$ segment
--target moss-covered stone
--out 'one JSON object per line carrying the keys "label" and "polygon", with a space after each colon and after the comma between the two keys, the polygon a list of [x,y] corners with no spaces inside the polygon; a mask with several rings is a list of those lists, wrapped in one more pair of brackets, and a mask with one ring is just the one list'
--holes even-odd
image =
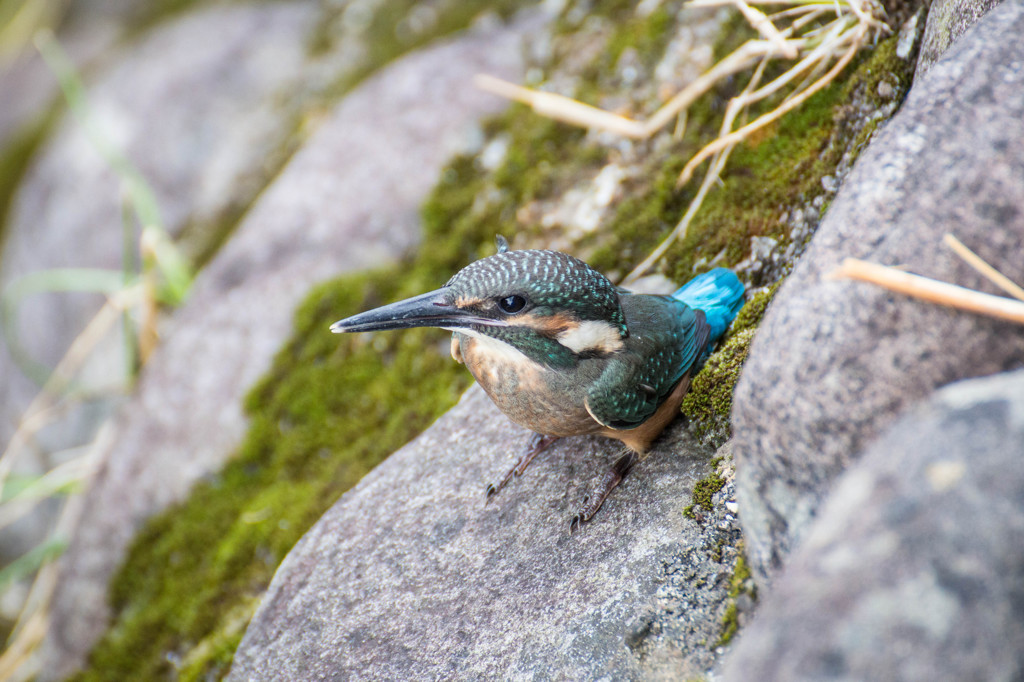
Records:
{"label": "moss-covered stone", "polygon": [[[76,679],[217,679],[226,669],[255,603],[284,555],[326,508],[379,461],[419,432],[456,400],[470,377],[447,357],[447,335],[428,330],[339,337],[327,334],[327,324],[353,311],[436,288],[467,262],[492,252],[495,232],[517,238],[517,245],[541,246],[558,228],[533,219],[525,207],[557,198],[620,154],[579,130],[541,117],[520,105],[484,125],[486,140],[508,139],[504,161],[491,172],[473,155],[453,159],[423,210],[425,238],[417,255],[394,268],[342,278],[315,288],[295,316],[295,334],[245,403],[252,426],[237,456],[224,470],[198,486],[186,502],[151,520],[140,534],[112,587],[115,622],[93,653],[89,668]],[[682,283],[713,260],[732,266],[748,256],[751,236],[788,237],[779,216],[821,194],[821,177],[833,172],[852,144],[842,133],[842,112],[851,97],[894,68],[883,48],[861,58],[860,68],[735,152],[723,186],[709,196],[686,238],[668,251],[661,268]],[[672,229],[689,202],[694,189],[674,187],[682,163],[714,134],[720,103],[744,84],[736,78],[693,109],[685,138],[638,143],[634,151],[642,170],[625,182],[604,226],[573,245],[601,270],[625,273]],[[725,438],[733,389],[758,323],[772,294],[768,291],[749,300],[725,342],[695,378],[683,408],[696,428],[712,439]],[[633,3],[599,2],[593,11],[606,13],[616,25],[595,65],[613,67],[628,48],[636,52],[641,68],[651,68],[673,29],[680,3],[669,2],[648,17],[634,17]],[[753,587],[743,562],[735,565],[733,601],[723,627],[722,644],[731,638],[739,621],[735,598]],[[726,482],[714,462],[711,475],[696,486],[688,514],[705,507]],[[581,82],[581,90],[620,86],[595,67],[600,84]],[[740,40],[735,30],[722,42],[722,51]],[[574,24],[565,20],[560,30],[569,35]],[[390,4],[408,8],[411,2],[396,0]],[[863,131],[850,117],[849,130]]]}
{"label": "moss-covered stone", "polygon": [[729,601],[723,616],[721,634],[715,647],[725,646],[730,643],[732,639],[738,631],[740,626],[740,610],[737,604],[738,598],[742,595],[746,595],[752,600],[756,600],[757,595],[756,586],[752,578],[751,572],[741,545],[739,554],[730,579]]}
{"label": "moss-covered stone", "polygon": [[[914,60],[895,57],[896,36],[880,43],[874,50],[863,52],[839,79],[812,96],[803,105],[737,147],[722,177],[723,185],[708,195],[685,236],[667,251],[664,262],[672,278],[682,281],[709,267],[711,261],[729,267],[750,256],[751,237],[770,237],[779,241],[781,249],[791,237],[784,216],[793,208],[805,206],[828,193],[822,178],[835,174],[841,162],[850,165],[879,121],[888,116],[871,117],[879,105],[878,83],[884,80],[893,86],[893,95],[885,102],[897,104],[910,85]],[[770,284],[775,280],[764,281],[760,276],[751,276],[753,285]],[[767,101],[761,107],[769,107],[778,103]]]}
{"label": "moss-covered stone", "polygon": [[698,374],[692,380],[691,389],[684,398],[681,411],[690,418],[697,434],[709,438],[714,445],[721,445],[729,436],[729,418],[733,392],[754,335],[755,329],[745,329],[727,340],[719,350],[712,354]]}
{"label": "moss-covered stone", "polygon": [[738,313],[731,326],[729,333],[730,337],[749,329],[754,329],[758,326],[781,283],[781,281],[757,293],[748,300]]}
{"label": "moss-covered stone", "polygon": [[778,287],[777,283],[753,296],[742,308],[734,321],[725,341],[718,350],[710,356],[701,370],[692,380],[690,389],[684,398],[681,408],[682,412],[690,419],[695,432],[716,447],[725,442],[731,434],[730,427],[730,415],[732,396],[756,329]]}
{"label": "moss-covered stone", "polygon": [[[334,337],[326,331],[330,322],[345,313],[406,295],[398,270],[388,270],[331,281],[313,292],[296,316],[296,336],[279,354],[271,372],[250,393],[246,406],[253,423],[237,457],[220,473],[196,487],[184,503],[151,520],[137,538],[123,567],[111,585],[115,624],[93,651],[90,668],[76,679],[157,679],[174,676],[193,680],[224,673],[256,599],[289,549],[330,504],[383,458],[409,440],[454,403],[469,381],[447,355],[444,333],[422,330],[367,339]],[[411,263],[409,269],[430,268],[420,263]]]}
{"label": "moss-covered stone", "polygon": [[710,463],[711,472],[707,476],[696,483],[693,490],[691,503],[683,511],[684,515],[692,519],[696,518],[695,507],[702,507],[706,510],[710,510],[713,504],[712,497],[725,486],[726,482],[719,470],[719,466],[723,460],[719,457],[715,457]]}

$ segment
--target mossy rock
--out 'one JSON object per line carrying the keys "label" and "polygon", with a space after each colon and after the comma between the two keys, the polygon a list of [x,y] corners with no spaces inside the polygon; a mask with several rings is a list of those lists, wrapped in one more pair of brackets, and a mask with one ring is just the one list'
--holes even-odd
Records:
{"label": "mossy rock", "polygon": [[757,591],[749,565],[741,546],[741,551],[734,566],[732,575],[730,579],[729,602],[722,620],[722,630],[718,641],[715,646],[719,647],[728,645],[740,628],[740,610],[737,604],[738,598],[742,595],[747,595],[752,601],[757,599]]}
{"label": "mossy rock", "polygon": [[[236,458],[219,473],[197,487],[187,501],[149,521],[111,587],[116,621],[93,652],[89,668],[75,679],[216,679],[225,673],[255,603],[286,553],[325,509],[378,462],[422,430],[458,399],[470,377],[447,356],[447,335],[430,330],[341,338],[323,333],[329,323],[354,311],[436,288],[468,262],[493,252],[494,233],[542,245],[550,228],[524,223],[517,212],[527,203],[555,197],[613,159],[615,153],[583,132],[543,118],[517,104],[483,126],[486,139],[509,138],[504,161],[489,172],[475,155],[453,158],[423,209],[424,239],[418,254],[395,267],[340,279],[315,288],[296,315],[295,334],[245,403],[253,424]],[[834,114],[857,89],[868,88],[880,70],[893,69],[886,60],[895,43],[884,43],[844,80],[831,86],[736,153],[723,187],[710,196],[687,236],[667,252],[661,267],[681,283],[721,254],[720,263],[733,266],[748,255],[751,235],[783,235],[780,212],[821,195],[821,177],[832,172],[853,143],[838,134]],[[670,143],[642,145],[644,174],[626,184],[603,229],[576,244],[598,268],[625,273],[674,227],[695,190],[674,186],[683,163],[713,133],[717,105],[743,83],[725,85],[692,113],[686,137]],[[726,438],[732,393],[758,323],[771,297],[772,289],[750,299],[728,337],[695,378],[682,409],[696,429],[714,442]],[[645,65],[670,35],[672,11],[666,6],[646,19],[623,23],[597,61],[614,65],[625,49],[633,48]],[[725,482],[717,471],[695,490],[694,504],[706,507]],[[614,18],[627,3],[597,3]],[[723,642],[736,630],[726,623]]]}
{"label": "mossy rock", "polygon": [[710,510],[713,504],[712,500],[714,495],[720,491],[726,484],[726,479],[720,474],[719,467],[722,461],[719,456],[710,461],[711,472],[707,476],[696,483],[693,490],[691,503],[683,511],[684,515],[692,519],[696,518],[696,508],[701,507],[706,510]]}

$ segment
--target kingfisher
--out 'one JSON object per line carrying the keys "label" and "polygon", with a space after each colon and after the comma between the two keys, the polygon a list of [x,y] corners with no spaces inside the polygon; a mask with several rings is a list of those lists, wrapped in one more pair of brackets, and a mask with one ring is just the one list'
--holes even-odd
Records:
{"label": "kingfisher", "polygon": [[597,434],[621,441],[627,448],[600,480],[570,520],[570,533],[592,518],[615,487],[646,454],[654,440],[677,414],[691,380],[744,302],[744,287],[734,273],[721,267],[700,275],[671,295],[636,294],[614,285],[609,279],[579,259],[554,250],[511,250],[499,235],[497,253],[468,264],[439,289],[339,320],[329,328],[336,333],[435,327],[452,331],[451,355],[465,365],[493,402],[514,422],[534,432],[521,457],[497,483],[486,486],[487,500],[524,472],[533,459],[560,437]]}

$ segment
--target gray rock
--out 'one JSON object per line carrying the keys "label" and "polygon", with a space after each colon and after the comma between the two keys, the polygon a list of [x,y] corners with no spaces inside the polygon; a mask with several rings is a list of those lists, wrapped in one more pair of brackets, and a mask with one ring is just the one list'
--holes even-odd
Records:
{"label": "gray rock", "polygon": [[[4,93],[3,105],[0,109],[0,153],[7,152],[6,148],[18,134],[25,132],[39,117],[44,115],[48,107],[59,95],[59,83],[30,40],[17,54],[6,55],[0,61],[0,92]],[[123,37],[123,18],[96,11],[99,3],[91,2],[87,12],[80,5],[65,8],[66,14],[59,21],[58,42],[79,70],[85,70],[89,64],[108,50],[115,41]]]}
{"label": "gray rock", "polygon": [[916,69],[916,76],[921,76],[934,65],[950,46],[985,14],[1003,0],[935,0],[930,3]]}
{"label": "gray rock", "polygon": [[1024,1],[1008,0],[973,27],[912,89],[905,104],[858,160],[803,257],[780,290],[755,339],[733,402],[740,512],[751,561],[762,581],[780,565],[838,474],[851,462],[857,452],[907,405],[926,396],[937,387],[959,379],[993,373],[1024,364],[1024,337],[1019,326],[906,298],[871,285],[825,278],[848,255],[905,268],[938,279],[998,292],[940,243],[944,233],[951,232],[1012,279],[1024,283],[1024,278],[1024,124]]}
{"label": "gray rock", "polygon": [[[118,54],[117,44],[138,35],[155,20],[166,18],[167,8],[145,0],[91,0],[87,3],[68,3],[47,8],[51,26],[61,47],[69,56],[79,72],[88,75],[94,67],[103,68],[103,62]],[[27,36],[28,40],[18,51],[0,58],[0,90],[3,94],[3,105],[0,109],[0,154],[13,138],[33,124],[33,120],[46,114],[47,108],[61,97],[57,79],[40,55],[32,40],[33,36]]]}
{"label": "gray rock", "polygon": [[[92,122],[137,166],[154,190],[166,229],[176,236],[186,230],[207,233],[229,211],[252,200],[275,165],[271,160],[284,149],[284,141],[293,131],[297,94],[307,76],[306,40],[317,19],[315,2],[246,4],[204,8],[149,32],[119,53],[95,59],[108,62],[91,77],[87,96]],[[57,267],[120,269],[123,249],[120,182],[75,119],[68,115],[39,150],[13,200],[7,220],[0,269],[0,287],[26,274]],[[34,360],[53,368],[102,303],[97,294],[64,294],[36,294],[21,305],[15,332]],[[0,351],[0,442],[5,443],[39,387],[21,372],[5,344]],[[87,443],[110,410],[109,402],[104,409],[71,410],[34,436],[39,450],[52,454]],[[99,392],[123,387],[127,378],[121,337],[114,331],[99,344],[79,379],[80,387]],[[4,537],[4,552],[8,558],[38,541],[30,532],[27,539]],[[28,474],[38,464],[23,457],[20,463]],[[40,76],[49,84],[54,77],[44,71]]]}
{"label": "gray rock", "polygon": [[731,565],[722,555],[734,554],[738,533],[721,503],[702,528],[682,515],[682,507],[710,454],[677,424],[613,494],[594,519],[570,537],[567,522],[585,493],[622,448],[597,437],[563,439],[534,461],[526,473],[484,506],[484,486],[508,469],[529,435],[507,420],[476,386],[456,406],[420,437],[390,456],[337,502],[301,540],[282,563],[237,652],[229,680],[308,679],[630,679],[658,677],[677,679],[702,673],[713,663]]}
{"label": "gray rock", "polygon": [[822,512],[725,662],[724,680],[1018,680],[1024,677],[1024,454],[1024,371],[949,385],[890,428],[838,482]]}
{"label": "gray rock", "polygon": [[106,586],[134,532],[147,517],[184,496],[195,480],[221,466],[241,439],[245,426],[240,400],[290,334],[293,311],[313,284],[342,272],[390,262],[418,240],[420,206],[446,160],[469,135],[478,118],[505,105],[499,100],[469,86],[473,75],[482,70],[516,80],[523,70],[520,43],[525,34],[541,28],[536,15],[509,26],[488,26],[395,63],[346,97],[253,207],[232,238],[198,278],[188,303],[173,319],[162,343],[146,368],[133,399],[116,418],[113,435],[94,454],[103,464],[89,492],[79,526],[61,562],[62,578],[55,597],[41,680],[63,677],[80,662],[107,623]]}

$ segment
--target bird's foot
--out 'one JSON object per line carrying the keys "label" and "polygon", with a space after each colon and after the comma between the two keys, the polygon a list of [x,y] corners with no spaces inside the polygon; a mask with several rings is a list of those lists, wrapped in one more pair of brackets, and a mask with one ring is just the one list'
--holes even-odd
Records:
{"label": "bird's foot", "polygon": [[613,489],[618,486],[634,465],[639,460],[639,456],[634,452],[628,452],[618,458],[590,494],[585,496],[580,508],[570,521],[569,533],[571,534],[580,528],[582,524],[588,521],[594,516]]}
{"label": "bird's foot", "polygon": [[530,439],[525,451],[518,461],[504,476],[497,484],[489,484],[486,489],[487,502],[503,488],[514,478],[520,477],[533,459],[557,440],[558,436],[550,436],[534,433]]}

